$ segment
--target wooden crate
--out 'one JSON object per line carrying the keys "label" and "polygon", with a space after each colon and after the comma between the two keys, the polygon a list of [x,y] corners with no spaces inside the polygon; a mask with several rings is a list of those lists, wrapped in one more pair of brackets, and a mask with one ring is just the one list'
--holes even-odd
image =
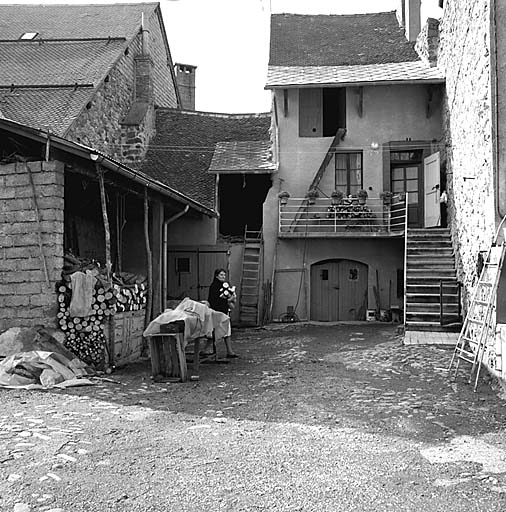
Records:
{"label": "wooden crate", "polygon": [[110,364],[118,367],[139,360],[142,352],[143,344],[144,318],[146,311],[142,310],[123,312],[117,313],[111,316],[106,329],[106,337],[108,344],[110,355]]}

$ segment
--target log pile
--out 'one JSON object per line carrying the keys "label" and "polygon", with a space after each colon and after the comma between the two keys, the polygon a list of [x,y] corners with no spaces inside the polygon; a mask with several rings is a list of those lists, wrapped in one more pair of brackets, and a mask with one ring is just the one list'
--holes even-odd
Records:
{"label": "log pile", "polygon": [[[147,292],[145,277],[128,273],[112,274],[112,283],[107,281],[104,270],[95,261],[79,259],[72,255],[66,255],[64,271],[62,273],[62,279],[57,286],[57,298],[59,306],[57,316],[59,328],[65,333],[65,346],[75,354],[83,361],[100,369],[104,367],[106,363],[107,340],[105,333],[105,326],[110,317],[117,312],[133,311],[143,309],[146,302]],[[71,280],[70,276],[77,271],[84,271],[92,269],[99,270],[91,304],[92,314],[86,317],[72,317],[69,308],[72,297]]]}

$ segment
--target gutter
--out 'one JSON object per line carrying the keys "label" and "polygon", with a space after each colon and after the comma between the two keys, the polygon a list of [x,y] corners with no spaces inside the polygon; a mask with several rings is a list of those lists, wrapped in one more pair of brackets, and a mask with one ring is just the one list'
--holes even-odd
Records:
{"label": "gutter", "polygon": [[168,247],[168,225],[187,213],[189,209],[189,205],[186,205],[184,209],[163,222],[162,260],[162,304],[163,311],[165,311],[167,304],[167,292],[168,270],[168,263],[167,259]]}

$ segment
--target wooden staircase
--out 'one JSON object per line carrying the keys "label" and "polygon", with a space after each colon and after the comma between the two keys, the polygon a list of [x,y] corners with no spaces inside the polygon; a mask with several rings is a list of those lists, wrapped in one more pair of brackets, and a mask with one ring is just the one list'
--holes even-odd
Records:
{"label": "wooden staircase", "polygon": [[[424,229],[408,229],[407,236],[405,326],[406,330],[431,331],[460,331],[462,324],[460,305],[460,286],[456,277],[455,263],[450,232],[449,228],[428,228]],[[443,281],[442,308],[443,314],[441,316],[441,281]]]}
{"label": "wooden staircase", "polygon": [[259,309],[258,305],[261,274],[262,237],[262,233],[258,231],[246,231],[245,233],[242,266],[242,276],[240,292],[240,302],[239,321],[241,325],[248,326],[257,326],[259,323]]}

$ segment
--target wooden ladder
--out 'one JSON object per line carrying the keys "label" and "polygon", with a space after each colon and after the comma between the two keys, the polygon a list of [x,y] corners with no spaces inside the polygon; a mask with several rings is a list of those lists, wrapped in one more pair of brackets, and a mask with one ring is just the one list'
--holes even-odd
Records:
{"label": "wooden ladder", "polygon": [[483,268],[474,292],[471,304],[455,347],[448,371],[451,378],[455,380],[461,360],[471,364],[469,383],[471,383],[474,375],[474,386],[473,391],[477,390],[479,376],[483,359],[489,338],[494,336],[495,330],[495,309],[496,293],[504,260],[506,250],[504,242],[499,245],[494,241],[485,259]]}
{"label": "wooden ladder", "polygon": [[240,302],[239,320],[241,325],[256,326],[259,324],[259,309],[258,305],[259,299],[260,275],[261,265],[262,243],[262,231],[248,231],[247,228],[245,232],[242,265],[242,275],[240,293]]}

